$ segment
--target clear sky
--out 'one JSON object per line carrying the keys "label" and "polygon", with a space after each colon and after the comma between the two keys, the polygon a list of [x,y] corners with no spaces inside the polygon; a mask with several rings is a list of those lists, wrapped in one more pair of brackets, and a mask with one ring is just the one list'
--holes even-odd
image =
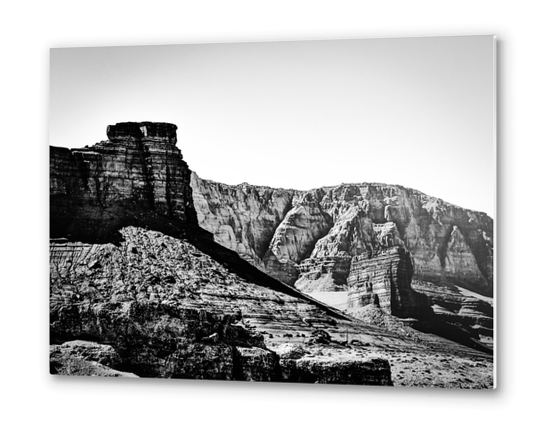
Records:
{"label": "clear sky", "polygon": [[230,184],[247,183],[276,187],[308,189],[345,183],[382,182],[414,188],[460,206],[494,215],[495,175],[494,162],[494,52],[492,36],[446,37],[248,43],[51,49],[50,145],[82,148],[106,139],[106,125],[127,121],[149,121],[170,122],[177,125],[178,146],[188,164],[200,177]]}

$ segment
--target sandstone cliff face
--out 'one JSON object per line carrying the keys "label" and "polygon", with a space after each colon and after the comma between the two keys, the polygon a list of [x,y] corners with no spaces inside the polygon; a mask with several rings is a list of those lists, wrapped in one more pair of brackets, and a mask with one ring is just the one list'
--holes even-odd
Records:
{"label": "sandstone cliff face", "polygon": [[[273,381],[296,381],[391,385],[389,362],[380,359],[376,367],[373,359],[347,358],[355,364],[350,372],[337,349],[318,370],[329,376],[322,380],[309,369],[291,380],[281,374],[278,355],[266,346],[263,335],[292,338],[291,331],[337,325],[335,320],[340,314],[254,269],[234,253],[215,244],[198,228],[189,181],[190,172],[177,147],[175,125],[143,122],[117,124],[107,128],[108,140],[89,148],[72,150],[51,148],[51,269],[50,310],[51,372],[56,374]],[[245,193],[247,202],[268,202],[270,213],[262,216],[254,231],[267,231],[267,221],[280,221],[283,216],[275,217],[275,209],[291,200],[265,191],[250,190]],[[225,264],[218,263],[193,245],[199,246]],[[176,238],[141,228],[160,229]],[[305,340],[305,333],[298,332],[297,338]],[[247,237],[251,238],[252,229],[248,226]],[[264,255],[256,249],[255,254]]]}
{"label": "sandstone cliff face", "polygon": [[316,241],[328,232],[332,225],[332,219],[321,208],[314,196],[309,193],[294,200],[294,206],[289,210],[284,219],[277,228],[264,258],[264,265],[267,272],[284,282],[292,284],[297,280],[298,274],[297,265],[304,259],[309,257]]}
{"label": "sandstone cliff face", "polygon": [[[444,284],[456,284],[484,294],[492,294],[493,288],[492,254],[493,222],[486,214],[463,209],[417,191],[397,186],[370,183],[341,185],[303,192],[291,190],[279,190],[288,199],[275,214],[276,220],[269,222],[269,229],[274,233],[269,244],[269,232],[265,233],[265,237],[259,237],[260,232],[252,233],[253,238],[243,238],[229,232],[230,239],[210,224],[220,216],[221,222],[236,220],[236,227],[248,226],[243,215],[236,213],[236,209],[245,209],[248,202],[245,196],[233,194],[241,192],[232,186],[227,202],[229,209],[219,207],[214,183],[192,178],[192,187],[199,187],[195,205],[200,225],[214,234],[215,240],[226,246],[237,247],[236,251],[261,252],[254,260],[257,265],[282,281],[290,283],[300,278],[305,291],[312,291],[304,274],[312,272],[306,264],[299,266],[304,259],[329,258],[340,256],[354,256],[365,252],[393,246],[403,246],[411,253],[414,263],[414,273],[419,279]],[[250,206],[253,217],[260,210],[270,215],[269,204],[252,200]],[[339,274],[335,284],[338,290],[345,289],[344,276]],[[212,201],[220,213],[213,212],[205,205]],[[314,279],[316,287],[322,284]],[[319,261],[311,261],[317,266]]]}
{"label": "sandstone cliff face", "polygon": [[[143,122],[118,124],[107,128],[108,141],[82,149],[51,148],[51,237],[51,284],[50,288],[51,372],[59,374],[191,378],[392,385],[391,365],[385,360],[399,352],[439,351],[457,357],[468,356],[490,364],[490,357],[459,345],[412,330],[403,337],[353,319],[270,277],[240,258],[232,249],[261,269],[299,287],[304,280],[308,292],[316,286],[337,290],[344,289],[360,256],[395,246],[409,248],[406,232],[420,224],[399,207],[379,198],[378,189],[389,196],[396,188],[353,185],[302,192],[244,185],[231,187],[193,178],[190,188],[190,171],[177,147],[175,125]],[[458,267],[476,264],[484,278],[491,266],[481,267],[480,261],[492,238],[477,226],[475,216],[471,231],[457,220],[443,232],[442,248],[437,252],[441,279],[455,276]],[[395,302],[403,309],[411,307],[405,300],[414,293],[402,276],[405,263],[400,256],[385,263],[392,277],[383,280],[383,301],[388,289],[401,294],[397,299],[390,297],[390,309]],[[456,314],[473,318],[479,305],[464,298]],[[470,387],[491,387],[491,375],[485,372],[483,384],[476,382]],[[295,354],[284,353],[284,343],[296,345]],[[219,245],[197,224],[214,233]],[[468,269],[460,278],[472,278]],[[482,325],[480,316],[474,325]]]}
{"label": "sandstone cliff face", "polygon": [[[351,300],[345,306],[351,313],[366,304],[370,293],[360,292],[360,285],[355,282],[362,267],[366,276],[380,273],[379,253],[391,248],[405,249],[410,259],[412,270],[406,284],[397,293],[402,297],[395,300],[402,308],[387,308],[400,316],[427,316],[427,302],[433,303],[433,312],[451,322],[458,322],[471,328],[479,328],[478,336],[492,328],[492,308],[467,295],[455,299],[461,306],[450,311],[437,306],[440,297],[432,295],[428,299],[410,286],[411,279],[421,283],[415,287],[441,287],[444,294],[448,287],[462,287],[485,296],[493,296],[493,220],[485,214],[463,209],[417,191],[399,186],[369,183],[326,187],[305,192],[290,190],[276,190],[287,199],[269,228],[274,232],[269,243],[269,231],[262,239],[258,236],[260,232],[252,233],[252,238],[240,238],[229,232],[236,239],[226,239],[209,224],[219,215],[222,223],[235,221],[236,228],[248,227],[244,217],[235,211],[247,206],[246,197],[234,195],[240,190],[231,186],[227,200],[229,210],[220,206],[220,193],[213,191],[214,183],[192,178],[192,186],[200,187],[195,205],[200,225],[211,232],[217,242],[246,254],[257,251],[261,255],[253,258],[253,263],[270,275],[307,293],[322,291],[347,291]],[[250,204],[252,216],[258,216],[258,209],[271,214],[268,203],[258,202],[252,198]],[[459,310],[469,311],[474,309],[485,321],[481,327],[464,314],[458,315]],[[211,200],[219,214],[204,206]],[[393,294],[380,291],[379,297],[389,299]],[[389,291],[393,286],[388,280],[381,288]],[[358,303],[351,301],[360,294],[365,300]],[[245,183],[243,190],[250,190]]]}
{"label": "sandstone cliff face", "polygon": [[191,174],[191,184],[194,203],[198,205],[199,212],[197,216],[199,225],[213,234],[216,240],[226,247],[238,253],[244,259],[261,269],[265,269],[264,259],[277,228],[291,208],[295,192],[284,190],[246,185],[232,186],[200,179],[195,172]]}
{"label": "sandstone cliff face", "polygon": [[108,140],[87,148],[73,149],[50,147],[50,209],[52,237],[69,237],[81,240],[108,240],[124,225],[174,226],[168,231],[178,231],[186,225],[196,225],[197,219],[193,208],[190,185],[190,171],[179,150],[176,146],[176,125],[144,122],[140,123],[122,123],[109,126],[107,130]]}
{"label": "sandstone cliff face", "polygon": [[[66,242],[51,244],[51,286],[50,295],[51,365],[53,373],[82,375],[86,372],[94,375],[265,381],[277,381],[391,385],[390,364],[384,360],[353,353],[329,339],[325,339],[326,355],[320,352],[322,344],[310,339],[316,329],[332,331],[348,328],[352,337],[357,334],[372,340],[375,330],[350,322],[339,315],[335,317],[307,299],[282,293],[247,280],[230,271],[188,242],[155,232],[134,227],[127,227],[120,230],[124,240],[119,245]],[[294,360],[282,364],[276,352],[285,341],[306,346],[304,353]]]}
{"label": "sandstone cliff face", "polygon": [[392,247],[382,250],[366,252],[353,258],[348,283],[349,288],[348,295],[348,304],[347,311],[355,316],[359,309],[370,304],[375,304],[391,314],[400,317],[429,317],[431,313],[429,299],[425,296],[412,290],[411,283],[413,271],[410,255],[404,248]]}

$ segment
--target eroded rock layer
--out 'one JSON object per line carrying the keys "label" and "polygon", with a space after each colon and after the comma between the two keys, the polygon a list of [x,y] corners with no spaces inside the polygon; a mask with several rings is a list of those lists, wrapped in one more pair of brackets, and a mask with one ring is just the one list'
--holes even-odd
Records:
{"label": "eroded rock layer", "polygon": [[[231,272],[189,243],[152,231],[129,227],[121,230],[123,240],[118,247],[109,243],[101,245],[66,242],[52,244],[50,329],[52,342],[51,359],[55,373],[66,373],[66,363],[71,362],[73,370],[80,369],[92,359],[100,364],[89,370],[96,375],[118,375],[113,370],[148,377],[272,381],[320,382],[351,384],[391,384],[389,364],[385,361],[353,356],[341,346],[329,346],[334,357],[316,355],[319,343],[309,344],[300,364],[288,362],[289,377],[283,376],[278,355],[269,347],[282,340],[297,343],[309,341],[316,330],[334,330],[343,326],[351,327],[350,334],[363,333],[369,338],[375,331],[352,323],[347,319],[334,318],[324,309],[302,297],[295,297],[252,283]],[[74,351],[74,340],[92,340],[96,345],[87,345]]]}
{"label": "eroded rock layer", "polygon": [[[372,325],[373,314],[359,314],[370,322],[363,323],[302,293],[291,285],[306,282],[308,292],[317,287],[344,289],[356,257],[394,246],[411,248],[404,217],[408,215],[397,206],[401,201],[388,199],[396,188],[353,185],[302,192],[244,185],[231,187],[193,178],[177,147],[176,127],[172,124],[126,122],[107,127],[108,140],[84,149],[51,148],[51,287],[50,292],[51,372],[58,374],[162,377],[389,385],[402,379],[391,371],[390,360],[403,353],[427,357],[427,372],[441,352],[456,361],[469,361],[476,379],[469,382],[455,381],[455,375],[433,385],[485,388],[492,387],[491,358],[470,335],[460,334],[463,346],[435,336],[401,328],[400,332]],[[446,227],[438,256],[440,280],[455,277],[457,268],[476,265],[485,280],[492,266],[480,266],[483,249],[490,247],[491,236],[478,228],[470,232],[458,220]],[[400,309],[412,290],[394,279],[402,274],[401,258],[389,261],[392,272],[387,287],[401,293]],[[463,270],[460,279],[468,279],[466,286],[478,288],[470,270]],[[476,304],[463,301],[459,310],[472,317]],[[421,276],[433,274],[430,266],[418,267]],[[381,190],[388,196],[383,204],[375,191]],[[219,240],[198,227],[198,222]],[[193,198],[199,206],[197,216]]]}
{"label": "eroded rock layer", "polygon": [[410,255],[404,248],[392,247],[384,250],[366,252],[353,258],[348,279],[348,302],[347,311],[354,315],[361,308],[370,304],[375,304],[391,314],[400,317],[427,317],[431,312],[429,300],[426,296],[412,290],[411,283],[413,270]]}
{"label": "eroded rock layer", "polygon": [[146,122],[142,123],[122,123],[110,126],[107,132],[109,139],[93,146],[80,149],[50,148],[50,200],[51,236],[93,241],[110,239],[124,225],[135,225],[159,228],[166,232],[178,232],[187,225],[197,225],[197,220],[193,206],[190,185],[190,171],[179,150],[176,146],[176,126],[171,124]]}
{"label": "eroded rock layer", "polygon": [[[294,292],[288,294],[261,285],[257,279],[241,277],[230,270],[230,263],[219,263],[187,241],[135,227],[121,228],[122,241],[118,244],[88,244],[62,241],[51,244],[51,288],[50,293],[51,371],[60,374],[126,376],[347,384],[391,385],[393,375],[388,359],[406,351],[415,356],[430,352],[434,355],[445,354],[456,360],[491,363],[490,356],[442,339],[411,330],[405,337],[330,311]],[[485,364],[483,369],[472,368],[481,379],[468,387],[490,387],[491,383]]]}
{"label": "eroded rock layer", "polygon": [[[419,287],[431,286],[443,296],[427,296],[434,312],[448,322],[474,330],[478,337],[491,332],[493,315],[492,307],[478,300],[475,295],[493,297],[493,220],[483,213],[463,209],[417,191],[399,186],[371,183],[349,184],[306,191],[287,190],[266,188],[268,193],[280,194],[284,201],[264,236],[262,231],[251,232],[250,237],[242,237],[243,230],[230,230],[247,228],[251,226],[246,214],[236,213],[250,203],[251,216],[259,216],[260,211],[273,215],[269,202],[259,202],[253,196],[249,203],[242,193],[251,191],[250,185],[227,186],[200,179],[193,174],[191,183],[197,196],[195,202],[199,224],[213,234],[216,241],[246,255],[257,266],[268,274],[307,293],[349,291],[348,279],[357,277],[352,258],[356,256],[355,267],[360,267],[360,259],[377,267],[373,270],[366,269],[365,274],[378,273],[378,263],[373,258],[378,253],[394,247],[403,248],[409,255],[412,262],[412,277],[418,284],[412,289],[397,291],[394,296],[404,296],[396,301],[404,307],[393,310],[402,316],[407,312],[413,316],[427,315],[427,304],[417,291]],[[442,298],[449,288],[465,288],[469,293],[456,297],[459,308],[442,309]],[[473,323],[466,313],[459,314],[460,310],[473,312],[483,324]],[[227,200],[221,201],[217,187],[228,192]],[[359,287],[352,287],[351,301],[358,295]],[[393,297],[391,293],[380,292],[379,297],[385,299]],[[344,311],[349,303],[334,305]],[[363,293],[364,300],[372,296],[367,293]],[[212,210],[207,205],[212,203]]]}
{"label": "eroded rock layer", "polygon": [[[372,183],[350,184],[307,191],[265,189],[272,195],[279,193],[283,201],[277,210],[267,201],[262,201],[253,196],[249,198],[243,193],[252,191],[249,185],[227,186],[200,179],[193,174],[191,183],[195,193],[195,203],[199,224],[213,234],[216,241],[251,257],[255,264],[282,281],[290,283],[300,278],[300,274],[315,271],[308,268],[308,263],[300,268],[296,266],[306,259],[338,256],[340,254],[354,256],[369,251],[395,246],[405,247],[410,253],[414,262],[414,273],[421,280],[442,284],[455,284],[486,295],[493,295],[493,220],[484,213],[463,209],[417,191],[399,186]],[[267,220],[267,231],[253,231],[246,236],[252,218],[261,214],[274,216],[273,220]],[[338,286],[344,286],[343,276],[339,274]],[[220,194],[225,191],[229,194],[222,201]],[[250,215],[239,212],[249,208]],[[312,290],[307,285],[302,284],[308,292]],[[316,269],[320,266],[318,261],[314,261]]]}

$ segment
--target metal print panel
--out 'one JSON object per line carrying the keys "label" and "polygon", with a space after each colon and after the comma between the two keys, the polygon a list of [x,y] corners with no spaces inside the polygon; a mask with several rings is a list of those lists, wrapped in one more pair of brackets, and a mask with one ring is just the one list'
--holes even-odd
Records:
{"label": "metal print panel", "polygon": [[50,371],[58,375],[165,378],[477,389],[494,388],[494,264],[493,253],[495,189],[495,40],[493,36],[442,37],[51,49],[50,160]]}

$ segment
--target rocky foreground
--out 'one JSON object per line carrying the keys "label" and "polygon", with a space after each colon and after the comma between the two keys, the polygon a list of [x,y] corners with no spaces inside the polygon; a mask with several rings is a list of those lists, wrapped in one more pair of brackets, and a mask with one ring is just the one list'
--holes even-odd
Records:
{"label": "rocky foreground", "polygon": [[365,322],[322,308],[302,295],[281,293],[238,276],[187,241],[135,227],[121,229],[124,241],[119,244],[85,244],[59,240],[51,244],[51,372],[55,374],[204,379],[438,387],[491,388],[493,384],[492,356],[440,338],[414,330],[408,324],[372,306],[366,308]]}
{"label": "rocky foreground", "polygon": [[[303,192],[242,186],[232,187],[196,179],[176,146],[176,126],[167,123],[133,122],[108,126],[106,141],[80,149],[51,148],[50,364],[52,374],[205,379],[436,387],[493,388],[492,327],[492,246],[491,219],[483,215],[451,206],[417,192],[394,186],[354,185]],[[316,299],[323,289],[346,293],[346,306],[335,308]]]}

